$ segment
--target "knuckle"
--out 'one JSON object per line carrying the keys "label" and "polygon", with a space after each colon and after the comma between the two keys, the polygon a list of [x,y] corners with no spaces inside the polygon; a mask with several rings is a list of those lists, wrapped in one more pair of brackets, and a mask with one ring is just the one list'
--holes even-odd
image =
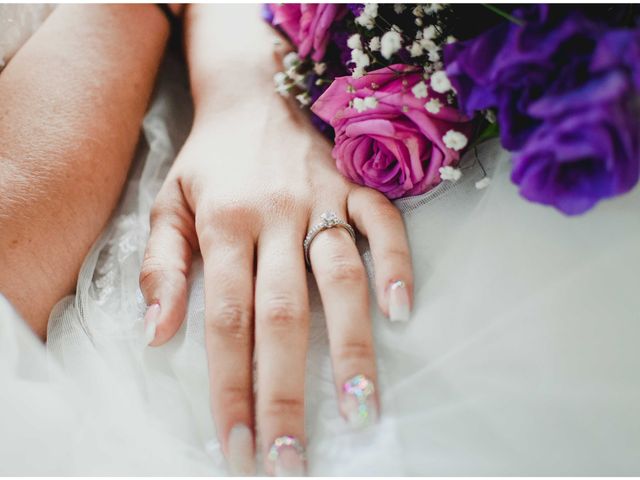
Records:
{"label": "knuckle", "polygon": [[272,418],[275,417],[286,417],[290,418],[295,417],[299,418],[304,416],[304,402],[301,397],[278,395],[267,400],[265,408],[265,415]]}
{"label": "knuckle", "polygon": [[163,275],[165,270],[164,263],[160,257],[146,253],[140,270],[139,281],[140,287],[144,290],[152,288],[159,279],[159,277]]}
{"label": "knuckle", "polygon": [[284,189],[278,189],[273,191],[269,194],[270,202],[270,207],[276,215],[287,218],[294,214],[295,212],[302,203],[303,198],[300,194],[291,189],[288,188]]}
{"label": "knuckle", "polygon": [[226,408],[234,406],[243,406],[249,403],[249,389],[247,386],[235,384],[221,386],[220,389],[217,393],[217,403]]}
{"label": "knuckle", "polygon": [[364,267],[360,261],[339,256],[333,258],[328,264],[328,266],[324,274],[329,281],[337,283],[356,283],[364,281],[366,276]]}
{"label": "knuckle", "polygon": [[253,215],[253,208],[245,203],[234,201],[229,201],[225,202],[217,202],[213,205],[200,208],[196,211],[196,229],[199,235],[205,235],[212,230],[230,226],[236,224],[246,223]]}
{"label": "knuckle", "polygon": [[372,343],[363,339],[351,339],[336,346],[335,358],[339,362],[363,361],[371,362],[375,362],[375,353]]}
{"label": "knuckle", "polygon": [[370,214],[373,218],[375,220],[383,221],[387,223],[391,220],[396,220],[401,218],[399,210],[385,198],[375,201]]}
{"label": "knuckle", "polygon": [[302,308],[297,303],[290,299],[276,299],[267,301],[264,310],[264,320],[268,326],[274,328],[289,329],[301,323],[304,313]]}
{"label": "knuckle", "polygon": [[207,333],[211,335],[220,336],[227,339],[238,341],[248,341],[250,336],[251,316],[250,309],[239,302],[233,301],[226,301],[216,308],[213,308],[211,313],[207,318],[206,327],[207,325]]}

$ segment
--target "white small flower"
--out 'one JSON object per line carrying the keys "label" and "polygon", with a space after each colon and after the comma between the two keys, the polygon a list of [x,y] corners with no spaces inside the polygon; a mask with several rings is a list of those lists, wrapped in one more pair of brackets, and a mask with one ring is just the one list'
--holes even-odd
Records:
{"label": "white small flower", "polygon": [[311,103],[311,99],[310,95],[306,92],[300,94],[295,97],[297,99],[301,106],[307,106]]}
{"label": "white small flower", "polygon": [[446,43],[449,44],[453,43],[457,41],[456,37],[452,36],[454,35],[448,35],[446,39]]}
{"label": "white small flower", "polygon": [[304,87],[306,82],[306,75],[301,74],[296,71],[296,67],[291,67],[286,73],[289,79],[290,79],[297,85],[301,87]]}
{"label": "white small flower", "polygon": [[419,5],[415,7],[412,12],[414,16],[419,17],[425,16],[424,15],[424,11],[422,6],[420,5]]}
{"label": "white small flower", "polygon": [[285,97],[289,97],[289,89],[291,85],[287,83],[289,77],[283,72],[277,72],[273,77],[276,88],[276,92]]}
{"label": "white small flower", "polygon": [[496,115],[494,111],[490,109],[489,109],[484,112],[485,119],[492,124],[496,123]]}
{"label": "white small flower", "polygon": [[420,44],[423,49],[429,51],[438,50],[438,47],[434,41],[429,39],[422,38],[420,41]]}
{"label": "white small flower", "polygon": [[369,96],[364,98],[364,104],[367,109],[373,109],[377,107],[378,105],[378,101],[375,97],[371,96]]}
{"label": "white small flower", "polygon": [[425,108],[429,113],[433,114],[437,114],[440,112],[442,105],[439,99],[435,98],[431,98],[425,105]]}
{"label": "white small flower", "polygon": [[363,51],[358,49],[351,50],[351,57],[357,68],[364,68],[370,65],[370,59],[368,55]]}
{"label": "white small flower", "polygon": [[394,4],[394,12],[399,15],[405,11],[406,9],[406,5],[404,4]]}
{"label": "white small flower", "polygon": [[276,92],[282,96],[285,97],[289,97],[289,85],[280,85],[276,87]]}
{"label": "white small flower", "polygon": [[435,3],[433,4],[429,4],[425,7],[425,11],[427,14],[431,14],[436,13],[444,9],[444,5]]}
{"label": "white small flower", "polygon": [[363,112],[370,109],[376,108],[379,102],[373,97],[369,96],[364,98],[354,98],[352,103],[352,107],[359,113]]}
{"label": "white small flower", "polygon": [[357,79],[358,79],[364,76],[365,71],[363,67],[356,67],[352,72],[352,78]]}
{"label": "white small flower", "polygon": [[427,40],[432,40],[435,38],[437,33],[434,25],[429,25],[429,26],[423,29],[422,34],[423,38]]}
{"label": "white small flower", "polygon": [[350,36],[347,42],[347,45],[350,49],[355,50],[353,49],[358,49],[362,50],[362,45],[360,37],[361,36],[357,33],[351,36]]}
{"label": "white small flower", "polygon": [[376,36],[372,38],[371,39],[369,43],[369,49],[374,52],[379,51],[381,47],[380,36]]}
{"label": "white small flower", "polygon": [[457,131],[453,130],[448,130],[442,139],[446,146],[448,148],[455,151],[459,151],[465,148],[468,142],[467,137],[463,134]]}
{"label": "white small flower", "polygon": [[376,3],[368,3],[367,5],[366,3],[363,12],[366,15],[372,18],[376,18],[378,14],[378,4]]}
{"label": "white small flower", "polygon": [[419,25],[419,27],[423,25],[423,20],[420,18],[416,18],[414,22],[418,27]]}
{"label": "white small flower", "polygon": [[370,30],[375,26],[375,18],[377,17],[378,5],[376,4],[366,4],[362,12],[355,20],[356,23]]}
{"label": "white small flower", "polygon": [[285,83],[288,77],[287,76],[284,72],[277,72],[273,77],[275,85],[277,86],[281,85]]}
{"label": "white small flower", "polygon": [[296,52],[288,52],[283,59],[283,64],[286,70],[288,70],[292,68],[292,67],[296,67],[300,62],[300,58]]}
{"label": "white small flower", "polygon": [[429,61],[434,62],[436,62],[440,60],[440,56],[437,50],[433,49],[429,51],[428,55]]}
{"label": "white small flower", "polygon": [[446,72],[441,70],[433,73],[431,77],[431,86],[433,90],[439,93],[444,93],[451,90],[451,84]]}
{"label": "white small flower", "polygon": [[412,58],[413,57],[418,57],[422,55],[423,51],[423,49],[419,42],[415,41],[415,43],[414,41],[409,49]]}
{"label": "white small flower", "polygon": [[327,68],[327,67],[326,63],[315,63],[314,66],[314,71],[316,74],[320,76],[324,74]]}
{"label": "white small flower", "polygon": [[386,59],[390,59],[392,55],[396,53],[402,46],[402,41],[401,37],[399,33],[395,31],[388,31],[382,36],[381,41],[381,52],[382,56]]}
{"label": "white small flower", "polygon": [[444,181],[449,180],[447,181],[455,182],[461,178],[462,174],[462,170],[449,166],[439,167],[440,178]]}
{"label": "white small flower", "polygon": [[366,110],[366,107],[362,98],[354,98],[353,101],[353,107],[356,111],[360,113]]}
{"label": "white small flower", "polygon": [[417,98],[425,98],[428,96],[428,92],[426,83],[424,81],[420,81],[413,86],[412,91],[413,95]]}
{"label": "white small flower", "polygon": [[490,183],[491,181],[490,177],[485,176],[480,180],[475,183],[475,188],[479,190],[486,188]]}

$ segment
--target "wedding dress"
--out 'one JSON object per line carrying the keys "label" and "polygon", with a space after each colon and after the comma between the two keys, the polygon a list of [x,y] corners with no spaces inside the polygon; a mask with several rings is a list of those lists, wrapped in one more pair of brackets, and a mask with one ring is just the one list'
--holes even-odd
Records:
{"label": "wedding dress", "polygon": [[[306,392],[309,472],[318,475],[640,475],[640,247],[640,190],[602,204],[584,216],[570,219],[551,209],[523,201],[509,179],[509,157],[494,141],[465,156],[463,177],[456,183],[445,182],[429,193],[396,202],[403,212],[411,244],[416,278],[415,308],[409,324],[391,324],[373,308],[382,408],[381,422],[365,431],[351,432],[339,416],[332,377],[324,319],[317,291],[311,286],[312,318]],[[147,236],[150,205],[189,129],[192,113],[184,67],[171,53],[162,67],[155,95],[144,122],[140,147],[118,210],[84,262],[75,295],[62,300],[51,314],[47,346],[41,345],[0,295],[0,475],[223,475],[227,473],[210,416],[203,332],[203,280],[201,259],[196,259],[190,278],[188,310],[183,327],[174,339],[161,348],[145,347],[142,323],[144,304],[136,282]],[[486,189],[474,188],[485,169],[492,181]],[[363,258],[370,273],[373,267],[365,242],[360,242]]]}

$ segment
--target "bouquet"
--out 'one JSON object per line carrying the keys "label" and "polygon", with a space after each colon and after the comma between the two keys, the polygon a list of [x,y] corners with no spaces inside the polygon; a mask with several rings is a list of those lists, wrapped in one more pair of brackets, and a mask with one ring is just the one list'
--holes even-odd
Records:
{"label": "bouquet", "polygon": [[[333,155],[340,172],[354,182],[377,189],[392,199],[424,193],[443,181],[457,181],[462,175],[459,164],[462,153],[486,139],[499,136],[502,146],[512,152],[512,179],[525,199],[552,206],[569,215],[584,213],[601,200],[628,192],[638,181],[640,162],[640,29],[634,5],[522,5],[514,8],[481,5],[404,4],[266,4],[264,18],[285,35],[296,49],[284,57],[284,70],[274,77],[277,92],[295,98],[303,108],[310,108],[313,123],[334,141]],[[488,177],[476,183],[477,189],[487,186]]]}

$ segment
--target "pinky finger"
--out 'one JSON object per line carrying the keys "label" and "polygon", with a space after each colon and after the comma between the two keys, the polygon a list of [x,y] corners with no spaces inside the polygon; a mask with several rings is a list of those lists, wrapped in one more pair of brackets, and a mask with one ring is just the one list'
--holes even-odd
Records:
{"label": "pinky finger", "polygon": [[392,321],[408,321],[410,316],[413,292],[413,274],[410,251],[403,220],[399,211],[383,194],[368,188],[358,188],[351,193],[348,203],[349,215],[353,220],[358,230],[368,238],[375,269],[375,278],[376,290],[379,308]]}

